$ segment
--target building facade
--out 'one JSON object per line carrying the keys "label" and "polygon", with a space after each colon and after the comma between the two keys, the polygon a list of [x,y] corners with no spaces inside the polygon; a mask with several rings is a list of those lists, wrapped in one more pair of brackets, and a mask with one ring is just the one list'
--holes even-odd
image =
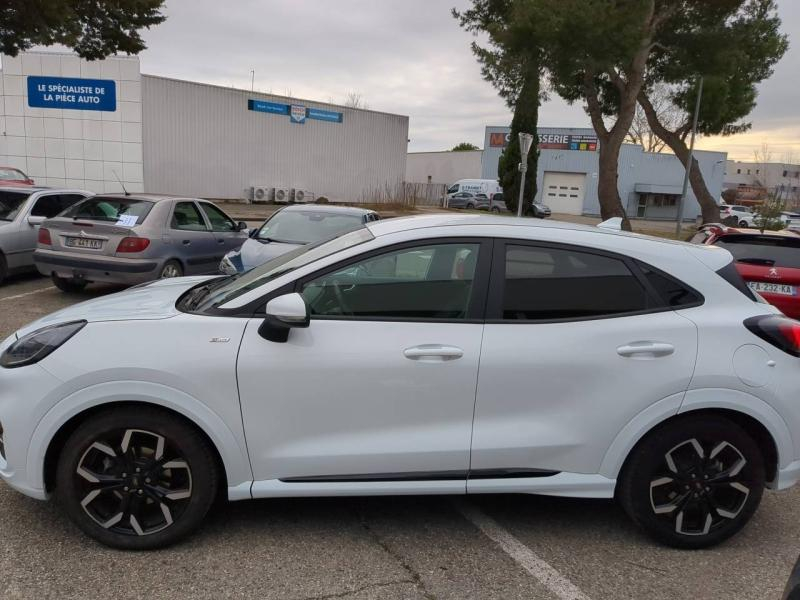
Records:
{"label": "building facade", "polygon": [[[600,208],[598,196],[599,144],[593,128],[540,128],[538,132],[540,157],[538,163],[536,200],[549,205],[554,212],[569,214],[600,215]],[[626,213],[633,218],[676,220],[684,175],[684,167],[674,155],[665,153],[647,153],[640,145],[624,144],[620,152],[618,188]],[[499,157],[509,141],[510,127],[486,127],[481,178],[497,179]],[[711,195],[718,199],[721,195],[726,153],[697,151],[695,155]],[[700,213],[700,207],[690,187],[683,211],[683,219],[695,219]]]}
{"label": "building facade", "polygon": [[416,152],[408,154],[406,168],[406,181],[412,183],[439,184],[447,185],[461,179],[476,178],[480,177],[483,153],[482,149],[472,151]]}
{"label": "building facade", "polygon": [[226,199],[248,197],[253,187],[290,194],[302,189],[306,199],[323,196],[333,201],[356,202],[380,199],[402,185],[405,177],[409,117],[392,114],[141,74],[137,57],[113,57],[100,61],[85,61],[72,54],[31,52],[2,58],[0,163],[19,168],[43,185],[76,187],[98,192],[138,191]]}
{"label": "building facade", "polygon": [[800,208],[800,165],[788,163],[756,162],[737,161],[727,160],[726,165],[723,186],[725,190],[731,189],[736,191],[736,203],[757,204],[763,202],[770,194],[786,202],[791,208]]}

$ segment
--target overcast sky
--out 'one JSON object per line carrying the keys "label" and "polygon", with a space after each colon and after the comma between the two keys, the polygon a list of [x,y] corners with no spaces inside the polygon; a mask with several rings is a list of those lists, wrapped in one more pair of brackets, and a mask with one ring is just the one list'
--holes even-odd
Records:
{"label": "overcast sky", "polygon": [[[461,140],[482,146],[485,125],[508,125],[512,116],[490,84],[481,79],[479,66],[470,51],[471,35],[460,29],[449,9],[469,4],[464,0],[230,0],[166,0],[166,22],[144,34],[148,47],[141,55],[141,72],[250,89],[250,70],[255,69],[255,89],[321,101],[343,102],[349,92],[359,92],[370,108],[410,116],[410,151],[449,149]],[[732,159],[751,160],[755,149],[768,142],[776,160],[791,150],[800,162],[800,87],[797,82],[800,50],[795,44],[800,30],[800,0],[779,0],[781,15],[792,45],[771,79],[761,85],[758,106],[751,116],[753,132],[730,138],[711,138],[700,141],[700,147],[728,151]],[[541,108],[540,126],[590,126],[583,109],[553,98]]]}

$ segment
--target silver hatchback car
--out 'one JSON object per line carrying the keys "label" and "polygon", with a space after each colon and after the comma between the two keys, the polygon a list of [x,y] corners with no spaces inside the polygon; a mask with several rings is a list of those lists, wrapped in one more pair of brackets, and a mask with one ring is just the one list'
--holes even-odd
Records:
{"label": "silver hatchback car", "polygon": [[125,284],[136,284],[160,278],[199,274],[215,273],[221,259],[228,251],[236,249],[247,239],[246,222],[236,223],[219,208],[210,202],[198,199],[167,197],[143,194],[127,195],[97,195],[77,204],[58,216],[43,223],[39,231],[38,246],[34,256],[35,265],[41,273],[52,277],[54,284],[63,291],[79,291],[91,282],[105,282]]}
{"label": "silver hatchback car", "polygon": [[92,195],[91,192],[81,190],[50,188],[22,185],[0,186],[0,284],[8,275],[24,271],[35,270],[33,255],[36,248],[39,225],[47,218],[53,217],[78,202]]}

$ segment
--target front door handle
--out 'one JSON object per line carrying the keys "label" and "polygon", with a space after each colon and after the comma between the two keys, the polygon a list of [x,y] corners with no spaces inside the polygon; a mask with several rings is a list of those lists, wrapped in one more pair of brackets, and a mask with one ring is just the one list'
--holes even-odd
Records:
{"label": "front door handle", "polygon": [[675,347],[669,343],[650,341],[637,341],[618,347],[617,352],[620,356],[630,358],[647,360],[671,355],[675,352]]}
{"label": "front door handle", "polygon": [[411,360],[416,360],[426,362],[441,362],[455,360],[461,358],[465,352],[461,348],[450,346],[435,344],[426,344],[405,349],[402,355]]}
{"label": "front door handle", "polygon": [[185,245],[190,245],[191,243],[191,241],[189,240],[182,240],[182,244]]}

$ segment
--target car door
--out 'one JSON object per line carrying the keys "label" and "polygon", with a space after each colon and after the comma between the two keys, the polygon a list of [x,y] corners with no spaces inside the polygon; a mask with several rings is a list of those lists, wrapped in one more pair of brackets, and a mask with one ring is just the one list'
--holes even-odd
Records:
{"label": "car door", "polygon": [[629,258],[582,247],[508,240],[496,242],[480,365],[468,491],[496,491],[511,482],[497,479],[555,472],[598,473],[604,454],[622,428],[647,407],[666,398],[676,412],[691,377],[696,358],[697,336],[695,324],[670,309],[668,295],[684,307],[702,301],[700,295],[652,267],[644,271]]}
{"label": "car door", "polygon": [[184,274],[188,275],[214,272],[219,266],[219,253],[216,240],[198,206],[193,200],[175,202],[170,220],[168,238],[172,244],[174,253],[184,265]]}
{"label": "car door", "polygon": [[306,300],[311,316],[309,328],[292,330],[286,343],[269,342],[258,334],[263,318],[254,318],[248,324],[239,352],[238,371],[243,420],[255,479],[266,483],[253,485],[253,496],[275,494],[274,480],[307,485],[287,493],[310,493],[308,485],[357,485],[360,492],[382,489],[409,489],[464,492],[469,453],[479,357],[489,255],[488,243],[473,239],[425,241],[378,251],[299,280],[295,288]]}
{"label": "car door", "polygon": [[236,250],[247,240],[247,232],[239,230],[235,222],[220,209],[211,203],[205,202],[199,202],[200,206],[205,213],[216,241],[220,260],[228,252],[232,250]]}

